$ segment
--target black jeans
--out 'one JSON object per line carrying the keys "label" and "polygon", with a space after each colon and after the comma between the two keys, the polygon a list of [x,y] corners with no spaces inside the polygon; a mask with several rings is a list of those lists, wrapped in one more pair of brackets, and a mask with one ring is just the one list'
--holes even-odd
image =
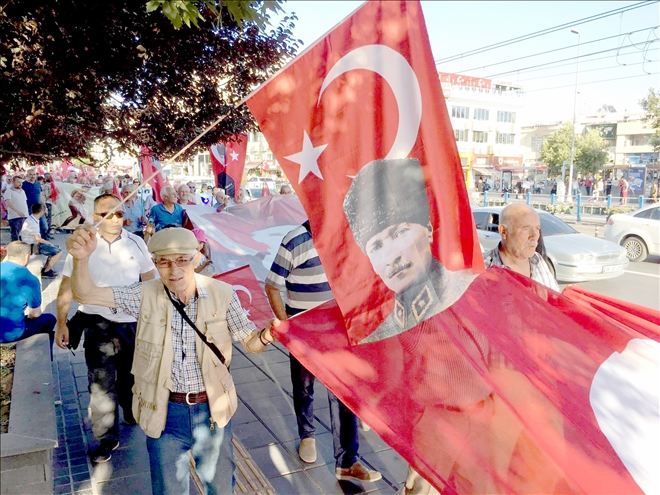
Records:
{"label": "black jeans", "polygon": [[[336,461],[336,467],[349,468],[357,461],[359,445],[358,426],[359,420],[347,407],[328,390],[328,396],[330,407],[331,426],[333,437],[334,456]],[[314,438],[315,434],[313,401],[315,377],[297,360],[290,354],[290,364],[293,393],[294,407],[296,415],[300,439]]]}
{"label": "black jeans", "polygon": [[70,327],[74,325],[84,330],[85,338],[84,344],[89,383],[91,419],[94,436],[98,439],[119,440],[119,405],[123,409],[124,419],[132,419],[132,389],[134,382],[131,370],[135,344],[136,323],[119,323],[110,321],[98,315],[90,315],[78,311],[69,322]]}

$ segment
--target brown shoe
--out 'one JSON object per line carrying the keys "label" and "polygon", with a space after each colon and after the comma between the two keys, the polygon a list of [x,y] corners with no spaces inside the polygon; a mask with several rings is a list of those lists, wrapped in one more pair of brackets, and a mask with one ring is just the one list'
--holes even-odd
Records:
{"label": "brown shoe", "polygon": [[339,480],[343,480],[365,482],[374,482],[382,479],[382,474],[379,472],[374,470],[370,470],[358,461],[353,464],[350,468],[336,468],[335,471],[336,478]]}

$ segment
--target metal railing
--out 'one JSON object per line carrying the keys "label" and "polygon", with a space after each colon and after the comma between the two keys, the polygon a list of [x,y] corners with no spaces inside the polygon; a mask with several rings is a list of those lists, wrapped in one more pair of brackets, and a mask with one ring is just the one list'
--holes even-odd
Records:
{"label": "metal railing", "polygon": [[589,196],[578,193],[575,199],[568,196],[561,198],[554,194],[515,193],[491,191],[479,192],[475,191],[469,192],[471,200],[482,206],[503,206],[513,203],[525,203],[537,209],[548,211],[554,214],[559,213],[576,216],[576,221],[580,222],[584,214],[608,216],[614,213],[622,213],[638,209],[653,201],[652,198],[641,195],[636,198],[632,196],[624,197],[608,195],[595,199],[593,195]]}

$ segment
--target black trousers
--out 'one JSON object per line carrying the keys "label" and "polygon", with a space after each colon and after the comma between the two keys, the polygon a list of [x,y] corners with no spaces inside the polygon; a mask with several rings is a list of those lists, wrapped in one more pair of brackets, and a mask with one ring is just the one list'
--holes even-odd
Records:
{"label": "black trousers", "polygon": [[69,322],[69,327],[75,326],[82,329],[85,335],[84,347],[88,374],[92,428],[95,437],[100,440],[119,440],[119,406],[121,406],[125,419],[132,419],[132,390],[134,379],[131,372],[135,343],[136,323],[119,323],[110,321],[100,316],[87,314],[78,311]]}

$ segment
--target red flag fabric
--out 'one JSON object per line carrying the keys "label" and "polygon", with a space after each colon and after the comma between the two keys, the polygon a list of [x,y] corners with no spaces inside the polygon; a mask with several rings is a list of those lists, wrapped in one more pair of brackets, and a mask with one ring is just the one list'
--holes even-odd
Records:
{"label": "red flag fabric", "polygon": [[213,174],[216,180],[216,187],[220,187],[224,189],[226,194],[236,199],[238,198],[238,190],[240,186],[245,165],[248,140],[248,135],[239,135],[236,142],[231,142],[224,144],[219,144],[211,146],[209,150],[211,159]]}
{"label": "red flag fabric", "polygon": [[77,170],[69,158],[65,158],[60,165],[60,169],[63,181],[64,179],[65,181],[70,172],[77,172]]}
{"label": "red flag fabric", "polygon": [[206,206],[184,206],[187,214],[194,226],[201,228],[205,231],[211,252],[214,269],[220,274],[248,264],[259,281],[264,282],[282,239],[289,231],[303,223],[307,218],[298,197],[291,195],[281,196],[270,196],[246,203],[227,208],[220,213],[211,213]]}
{"label": "red flag fabric", "polygon": [[160,169],[160,163],[152,157],[151,151],[147,146],[143,145],[140,150],[142,181],[150,179],[147,181],[155,193],[155,197],[156,201],[161,202],[160,192],[162,188],[169,184],[166,177],[165,178],[160,170],[154,177],[150,178],[155,171]]}
{"label": "red flag fabric", "polygon": [[121,196],[116,180],[113,180],[113,186],[112,193],[119,198],[121,198]]}
{"label": "red flag fabric", "polygon": [[262,181],[262,189],[261,193],[262,197],[268,196],[272,195],[271,194],[270,190],[266,181]]}
{"label": "red flag fabric", "polygon": [[292,318],[277,330],[278,336],[296,358],[410,462],[417,471],[443,493],[651,493],[657,486],[658,382],[648,378],[658,374],[657,335],[651,340],[633,328],[620,326],[526,278],[495,268],[485,273],[450,122],[438,80],[419,2],[368,2],[259,89],[247,102],[285,173],[298,184],[294,187],[310,219],[314,242],[337,300]]}
{"label": "red flag fabric", "polygon": [[[355,177],[366,167],[395,164],[395,160],[414,161],[422,169],[424,186],[421,191],[406,191],[406,181],[375,171],[375,175],[387,180],[377,197],[394,199],[397,195],[420,196],[426,193],[431,225],[433,241],[431,246],[433,257],[449,270],[483,269],[483,261],[471,216],[455,140],[440,86],[419,2],[368,2],[268,82],[246,102],[285,173],[296,183],[294,187],[310,219],[316,247],[345,320],[350,340],[355,343],[364,339],[393,312],[395,297],[372,268],[369,258],[357,243],[344,207],[344,201]],[[371,194],[370,186],[360,186],[367,194]],[[373,212],[376,223],[384,221]],[[389,204],[379,209],[389,210]]]}
{"label": "red flag fabric", "polygon": [[[653,341],[631,329],[623,333],[620,327],[533,281],[509,271],[494,268],[479,276],[453,306],[412,329],[389,339],[352,347],[342,329],[342,316],[334,301],[290,319],[276,328],[277,337],[319,379],[421,473],[444,493],[656,493],[658,452],[658,357],[660,349],[658,330]],[[493,287],[499,288],[494,300]],[[528,315],[521,326],[521,315]]]}
{"label": "red flag fabric", "polygon": [[267,298],[249,265],[247,265],[221,274],[215,275],[212,277],[232,285],[249,319],[259,328],[265,328],[269,320],[274,317]]}
{"label": "red flag fabric", "polygon": [[51,190],[50,198],[51,200],[54,205],[57,201],[59,197],[59,189],[57,186],[53,176],[51,174],[50,184],[51,182]]}

